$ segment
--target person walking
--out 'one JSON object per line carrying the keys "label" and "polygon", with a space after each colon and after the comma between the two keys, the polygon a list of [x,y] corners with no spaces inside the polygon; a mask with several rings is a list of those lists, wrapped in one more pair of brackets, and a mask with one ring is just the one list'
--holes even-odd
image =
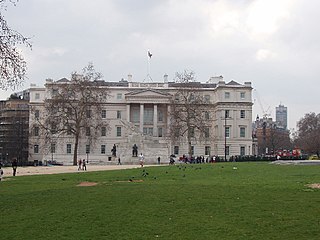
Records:
{"label": "person walking", "polygon": [[82,164],[82,160],[80,158],[78,161],[78,171],[81,170]]}
{"label": "person walking", "polygon": [[87,170],[86,166],[86,162],[85,159],[83,159],[82,164],[82,170],[86,170],[85,171]]}
{"label": "person walking", "polygon": [[118,161],[118,165],[121,165],[121,160],[119,156]]}
{"label": "person walking", "polygon": [[159,166],[160,164],[160,155],[157,159],[158,163]]}
{"label": "person walking", "polygon": [[144,163],[144,157],[142,152],[139,156],[139,158],[140,166],[143,167]]}
{"label": "person walking", "polygon": [[17,161],[15,158],[12,163],[13,172],[13,176],[16,176],[17,166],[18,166]]}

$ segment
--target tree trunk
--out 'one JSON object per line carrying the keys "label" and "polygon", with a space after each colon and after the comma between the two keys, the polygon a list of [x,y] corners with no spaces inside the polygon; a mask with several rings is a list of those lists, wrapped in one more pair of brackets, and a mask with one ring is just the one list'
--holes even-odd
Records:
{"label": "tree trunk", "polygon": [[77,160],[78,156],[77,158],[78,149],[79,135],[80,134],[76,134],[75,137],[75,145],[74,150],[73,161],[73,165],[76,166],[77,164]]}

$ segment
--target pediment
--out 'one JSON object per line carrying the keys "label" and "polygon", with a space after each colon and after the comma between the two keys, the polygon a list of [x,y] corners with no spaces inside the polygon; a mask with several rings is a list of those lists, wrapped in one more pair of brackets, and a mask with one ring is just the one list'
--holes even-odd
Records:
{"label": "pediment", "polygon": [[161,98],[170,98],[172,95],[163,91],[151,89],[143,89],[145,90],[141,90],[130,92],[126,94],[125,95],[126,98]]}

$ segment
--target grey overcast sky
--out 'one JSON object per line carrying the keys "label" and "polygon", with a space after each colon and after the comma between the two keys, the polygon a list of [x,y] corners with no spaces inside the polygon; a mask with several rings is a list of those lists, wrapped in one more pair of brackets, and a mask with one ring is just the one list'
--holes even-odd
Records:
{"label": "grey overcast sky", "polygon": [[[79,71],[89,62],[93,62],[97,70],[101,72],[107,81],[118,81],[122,78],[126,79],[128,74],[132,74],[135,81],[142,81],[147,76],[147,52],[149,48],[152,54],[150,73],[154,81],[162,81],[164,73],[169,74],[169,81],[174,78],[175,73],[186,69],[195,71],[197,80],[203,82],[216,75],[223,75],[226,82],[234,80],[240,83],[251,81],[253,86],[254,114],[262,115],[262,108],[274,117],[275,107],[281,103],[288,107],[289,128],[296,128],[296,122],[308,112],[320,113],[319,96],[320,30],[318,32],[320,0],[160,0],[20,0],[16,7],[10,5],[4,14],[10,26],[24,35],[32,38],[33,50],[22,49],[28,64],[28,79],[22,89],[28,88],[31,82],[43,87],[46,78],[57,80],[63,77],[70,77],[70,72]],[[8,98],[10,91],[0,93],[1,99]]]}

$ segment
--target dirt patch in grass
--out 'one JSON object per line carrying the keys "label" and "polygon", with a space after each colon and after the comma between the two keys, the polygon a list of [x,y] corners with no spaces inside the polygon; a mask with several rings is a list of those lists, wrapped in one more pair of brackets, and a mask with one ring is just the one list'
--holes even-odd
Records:
{"label": "dirt patch in grass", "polygon": [[320,183],[314,183],[312,184],[311,184],[306,185],[310,188],[316,189],[320,189]]}
{"label": "dirt patch in grass", "polygon": [[99,183],[93,182],[82,182],[77,185],[77,186],[84,187],[95,186]]}
{"label": "dirt patch in grass", "polygon": [[143,182],[143,180],[138,180],[140,179],[134,180],[130,180],[132,179],[125,181],[114,181],[117,182],[123,182],[121,183],[126,182]]}

